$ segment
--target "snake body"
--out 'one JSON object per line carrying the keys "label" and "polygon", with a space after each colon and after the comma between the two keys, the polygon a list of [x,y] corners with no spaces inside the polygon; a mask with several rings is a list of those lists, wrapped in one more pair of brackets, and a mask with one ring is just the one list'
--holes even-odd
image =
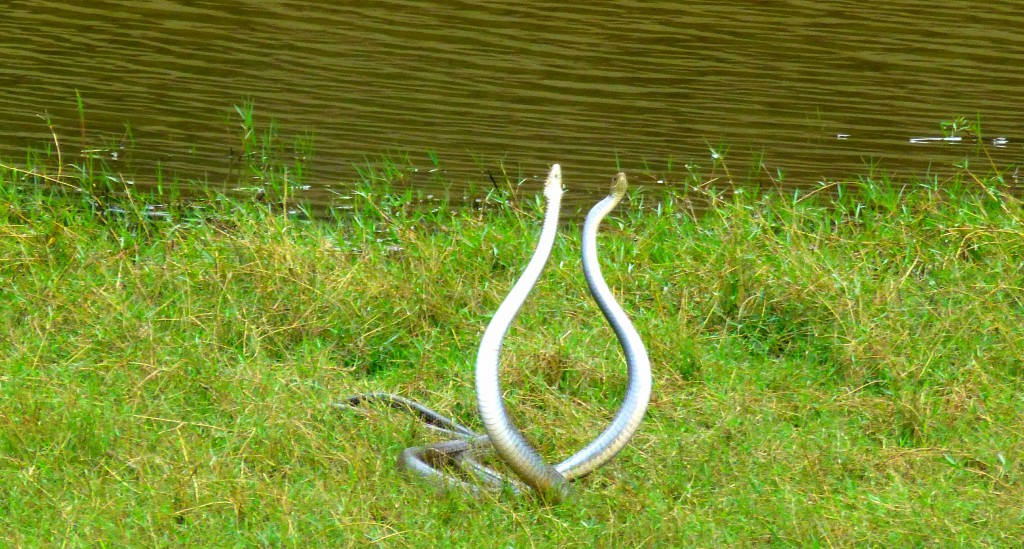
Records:
{"label": "snake body", "polygon": [[475,460],[476,454],[490,447],[522,481],[548,499],[560,501],[572,493],[568,481],[586,475],[610,460],[627,444],[641,422],[650,398],[652,382],[649,360],[640,337],[603,279],[597,257],[597,234],[600,223],[624,196],[627,185],[626,175],[620,173],[615,177],[610,194],[589,211],[583,230],[583,268],[590,292],[615,332],[624,353],[628,370],[627,388],[623,404],[609,426],[587,446],[556,466],[549,465],[530,444],[509,418],[502,396],[499,375],[500,352],[503,339],[541,273],[550,255],[557,232],[562,189],[560,165],[554,164],[543,189],[547,203],[541,234],[535,251],[526,268],[492,318],[482,337],[476,363],[476,385],[478,409],[487,435],[479,434],[415,402],[387,393],[373,393],[351,397],[342,406],[353,406],[363,401],[375,400],[416,413],[425,424],[456,439],[422,447],[409,448],[399,457],[399,464],[408,471],[445,487],[456,485],[476,491],[477,487],[440,470],[447,465],[453,465],[489,485],[498,487],[510,485],[517,493],[521,488]]}
{"label": "snake body", "polygon": [[615,207],[625,194],[627,186],[625,173],[619,173],[615,177],[610,194],[591,209],[585,221],[582,236],[582,258],[584,274],[591,294],[614,331],[623,351],[627,365],[627,387],[623,404],[610,425],[589,445],[557,466],[557,470],[570,479],[586,475],[610,460],[628,443],[641,423],[650,399],[652,388],[652,377],[648,355],[639,335],[620,305],[616,301],[602,275],[597,256],[597,234],[600,223]]}
{"label": "snake body", "polygon": [[496,453],[520,478],[534,489],[548,496],[558,499],[568,495],[568,487],[562,474],[546,462],[526,440],[510,419],[504,405],[499,382],[499,361],[502,342],[509,328],[539,277],[550,255],[557,232],[562,189],[560,166],[556,164],[552,167],[544,188],[544,193],[547,203],[543,225],[537,247],[526,268],[492,318],[482,337],[476,361],[476,386],[478,409],[482,422]]}

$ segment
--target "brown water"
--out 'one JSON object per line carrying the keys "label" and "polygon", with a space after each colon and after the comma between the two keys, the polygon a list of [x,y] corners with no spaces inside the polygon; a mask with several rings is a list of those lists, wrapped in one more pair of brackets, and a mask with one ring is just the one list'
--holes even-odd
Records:
{"label": "brown water", "polygon": [[[237,105],[253,97],[258,124],[274,118],[285,143],[307,135],[316,153],[305,174],[309,197],[322,199],[357,178],[354,166],[379,155],[408,153],[412,162],[429,168],[428,151],[435,151],[457,192],[466,183],[489,187],[488,171],[509,170],[513,178],[542,176],[551,162],[562,162],[566,184],[587,201],[617,168],[664,170],[671,159],[678,174],[687,162],[710,172],[712,148],[723,147],[731,175],[741,180],[754,170],[763,181],[782,172],[783,186],[808,187],[826,179],[867,173],[869,163],[898,176],[946,172],[966,157],[976,166],[985,154],[967,143],[911,143],[911,138],[941,135],[939,123],[959,115],[981,117],[985,137],[1006,137],[1006,145],[986,147],[1001,168],[1020,160],[1024,135],[1021,126],[1024,83],[1024,9],[1012,1],[905,1],[617,2],[613,3],[360,1],[356,2],[231,0],[71,1],[5,1],[0,23],[0,159],[18,162],[29,147],[44,147],[50,135],[39,114],[52,115],[67,150],[94,147],[121,140],[127,122],[134,138],[130,156],[116,161],[141,185],[154,183],[157,161],[165,172],[234,186],[231,154],[239,149]],[[81,140],[75,89],[84,99],[87,131]]]}

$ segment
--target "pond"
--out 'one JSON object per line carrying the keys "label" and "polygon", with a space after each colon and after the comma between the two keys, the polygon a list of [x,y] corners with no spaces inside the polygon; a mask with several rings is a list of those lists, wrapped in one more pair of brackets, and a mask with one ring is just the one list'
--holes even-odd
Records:
{"label": "pond", "polygon": [[[241,122],[235,106],[253,100],[257,128],[275,127],[285,149],[309,157],[303,176],[308,200],[323,201],[358,178],[356,167],[385,158],[432,169],[435,158],[444,175],[415,181],[427,193],[491,187],[491,176],[532,183],[558,161],[577,200],[590,200],[619,167],[636,170],[635,183],[656,185],[661,173],[681,181],[689,169],[707,174],[721,161],[736,182],[794,189],[875,171],[904,176],[948,173],[965,160],[981,169],[1013,167],[1023,149],[1021,91],[1024,87],[1024,10],[1012,1],[817,2],[809,0],[574,3],[541,1],[499,2],[210,0],[92,1],[7,1],[0,24],[0,159],[24,163],[26,150],[43,148],[52,140],[45,118],[51,118],[65,151],[97,150],[140,185],[154,185],[158,173],[243,189],[237,168]],[[942,121],[981,121],[984,148],[968,135],[959,142],[917,138],[943,137]]]}

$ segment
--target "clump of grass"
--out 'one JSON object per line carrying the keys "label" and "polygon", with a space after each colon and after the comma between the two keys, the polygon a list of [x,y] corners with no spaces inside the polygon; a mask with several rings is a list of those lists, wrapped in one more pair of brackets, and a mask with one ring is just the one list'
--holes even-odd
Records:
{"label": "clump of grass", "polygon": [[[37,185],[42,168],[0,169],[0,281],[0,377],[0,539],[11,545],[306,545],[310,539],[341,546],[511,546],[812,545],[1007,545],[1024,537],[1022,346],[1024,334],[1024,209],[996,174],[981,178],[965,170],[949,181],[906,182],[874,177],[833,183],[823,192],[784,197],[777,193],[719,192],[708,181],[674,190],[638,191],[602,234],[600,246],[606,276],[649,347],[656,383],[649,414],[636,439],[611,465],[580,481],[577,498],[555,508],[505,495],[440,494],[395,469],[400,449],[432,440],[428,431],[398,412],[341,413],[329,404],[351,393],[380,390],[402,393],[476,426],[472,363],[481,331],[532,252],[542,204],[522,199],[483,209],[418,208],[415,195],[367,185],[346,216],[313,221],[289,216],[283,208],[217,195],[171,207],[169,216],[113,215],[64,187]],[[505,343],[503,381],[519,424],[545,455],[558,460],[579,448],[609,420],[625,387],[624,370],[616,341],[587,296],[578,261],[579,234],[565,230],[542,280]],[[147,204],[146,197],[127,193],[118,204]]]}

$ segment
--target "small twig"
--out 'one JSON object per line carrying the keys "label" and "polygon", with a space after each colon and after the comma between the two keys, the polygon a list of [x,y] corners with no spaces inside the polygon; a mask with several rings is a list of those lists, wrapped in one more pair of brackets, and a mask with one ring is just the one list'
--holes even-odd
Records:
{"label": "small twig", "polygon": [[176,428],[184,425],[203,427],[230,433],[232,430],[217,426],[203,423],[178,420],[144,415],[133,415],[132,417],[170,423],[174,423],[178,424]]}

